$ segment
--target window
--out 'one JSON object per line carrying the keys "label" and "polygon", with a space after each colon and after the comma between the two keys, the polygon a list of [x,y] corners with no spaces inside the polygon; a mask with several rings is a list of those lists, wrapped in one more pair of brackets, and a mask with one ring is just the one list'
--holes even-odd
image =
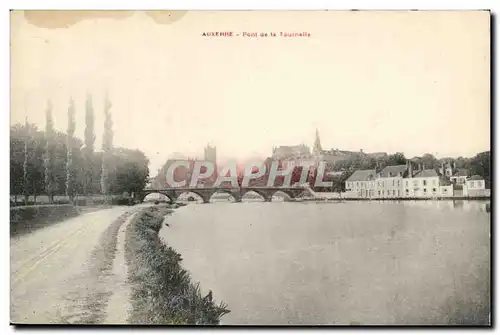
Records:
{"label": "window", "polygon": [[406,182],[406,187],[410,186],[409,185],[409,182],[407,180]]}
{"label": "window", "polygon": [[436,193],[436,188],[433,188],[433,193]]}
{"label": "window", "polygon": [[378,196],[382,195],[381,194],[381,191],[378,191]]}
{"label": "window", "polygon": [[392,185],[394,188],[395,184],[395,180],[392,180]]}
{"label": "window", "polygon": [[406,194],[409,194],[409,189],[406,189]]}
{"label": "window", "polygon": [[393,196],[397,195],[396,194],[396,191],[394,189],[393,191]]}
{"label": "window", "polygon": [[428,192],[426,190],[426,188],[423,189],[424,193]]}
{"label": "window", "polygon": [[423,186],[426,186],[427,182],[426,180],[423,180]]}

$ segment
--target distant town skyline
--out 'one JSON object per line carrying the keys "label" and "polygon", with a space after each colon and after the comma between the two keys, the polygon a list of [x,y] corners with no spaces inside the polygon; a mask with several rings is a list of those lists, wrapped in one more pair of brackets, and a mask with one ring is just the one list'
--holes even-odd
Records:
{"label": "distant town skyline", "polygon": [[[172,153],[203,157],[204,147],[209,143],[217,147],[217,160],[263,158],[271,155],[273,146],[305,144],[312,149],[317,127],[324,149],[391,153],[402,152],[409,158],[429,153],[439,157],[471,157],[480,152],[490,150],[490,54],[489,12],[395,12],[391,14],[331,12],[189,12],[172,24],[159,24],[140,13],[118,20],[104,18],[82,21],[63,29],[49,29],[29,23],[19,10],[11,13],[11,124],[24,123],[25,118],[44,129],[47,99],[52,101],[55,129],[66,132],[69,99],[74,98],[76,110],[76,136],[83,139],[86,91],[93,95],[95,119],[96,150],[101,149],[104,114],[104,94],[108,90],[113,120],[114,145],[143,151],[150,158],[150,171],[153,176]],[[211,38],[201,36],[202,31],[261,30],[292,31],[299,28],[312,37],[276,40]]]}

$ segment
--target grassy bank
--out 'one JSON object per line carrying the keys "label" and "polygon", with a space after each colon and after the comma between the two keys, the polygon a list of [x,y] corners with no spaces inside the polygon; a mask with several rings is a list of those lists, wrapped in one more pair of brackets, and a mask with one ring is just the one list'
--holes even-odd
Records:
{"label": "grassy bank", "polygon": [[71,218],[75,217],[81,214],[99,209],[98,207],[88,207],[84,209],[70,205],[44,205],[40,206],[29,206],[15,207],[10,209],[10,236],[17,236],[34,231],[52,224]]}
{"label": "grassy bank", "polygon": [[216,305],[212,298],[211,292],[203,298],[198,284],[193,283],[187,271],[181,267],[181,255],[161,241],[158,233],[162,226],[165,216],[171,212],[170,206],[156,206],[142,210],[127,227],[125,256],[127,261],[130,281],[132,285],[132,309],[129,319],[129,323],[136,324],[168,324],[191,325],[218,325],[221,317],[229,312],[224,303]]}

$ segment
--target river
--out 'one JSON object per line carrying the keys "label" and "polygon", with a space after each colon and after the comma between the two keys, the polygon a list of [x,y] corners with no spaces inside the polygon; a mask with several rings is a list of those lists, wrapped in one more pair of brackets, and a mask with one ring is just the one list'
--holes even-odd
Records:
{"label": "river", "polygon": [[177,209],[167,220],[171,227],[164,227],[160,233],[163,239],[183,256],[183,265],[200,284],[203,291],[211,289],[216,300],[226,302],[232,312],[222,318],[221,324],[277,325],[328,324],[488,324],[490,288],[490,215],[485,209],[486,203],[467,201],[428,201],[402,202],[289,203],[285,202],[261,202],[193,204]]}

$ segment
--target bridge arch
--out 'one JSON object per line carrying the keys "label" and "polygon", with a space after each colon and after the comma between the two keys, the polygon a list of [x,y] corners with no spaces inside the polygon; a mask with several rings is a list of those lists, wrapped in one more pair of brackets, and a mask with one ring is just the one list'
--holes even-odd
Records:
{"label": "bridge arch", "polygon": [[212,197],[217,194],[225,194],[230,196],[229,201],[232,197],[232,202],[241,202],[241,197],[237,193],[227,189],[216,189],[211,195],[210,193],[209,199],[210,203],[212,201]]}
{"label": "bridge arch", "polygon": [[208,195],[202,193],[195,190],[185,190],[187,191],[182,191],[177,194],[177,199],[181,198],[182,196],[183,198],[185,197],[187,198],[192,194],[196,195],[203,203],[205,203],[209,202],[210,196],[206,196]]}
{"label": "bridge arch", "polygon": [[242,198],[249,194],[254,193],[258,195],[266,202],[270,202],[272,197],[272,193],[266,192],[262,190],[254,189],[249,189],[242,193]]}
{"label": "bridge arch", "polygon": [[157,191],[153,191],[147,192],[149,191],[143,191],[141,195],[141,202],[143,202],[151,200],[152,201],[156,199],[146,199],[148,196],[153,195],[160,195],[164,197],[169,202],[174,202],[175,200],[166,192]]}
{"label": "bridge arch", "polygon": [[283,196],[285,202],[293,201],[295,198],[294,194],[286,190],[277,190],[271,195],[271,199],[273,197],[284,195]]}

